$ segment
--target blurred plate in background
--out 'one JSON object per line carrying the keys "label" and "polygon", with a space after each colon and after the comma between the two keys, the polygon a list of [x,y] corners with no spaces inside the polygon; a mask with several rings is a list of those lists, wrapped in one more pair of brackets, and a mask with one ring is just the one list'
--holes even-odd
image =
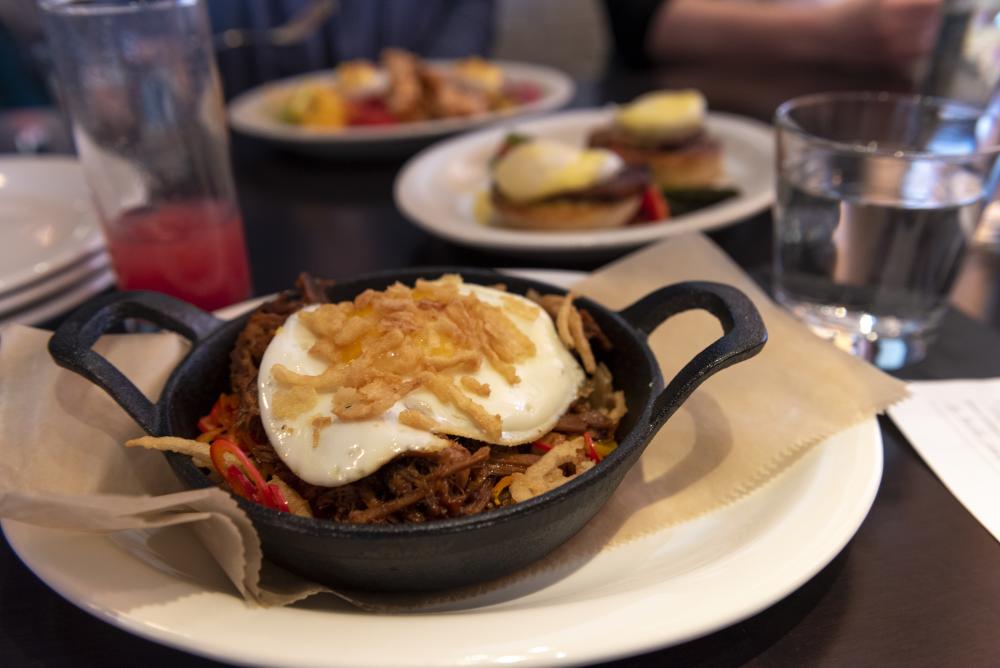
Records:
{"label": "blurred plate in background", "polygon": [[[334,158],[363,157],[379,158],[404,156],[441,137],[506,119],[558,109],[569,101],[574,91],[573,80],[560,71],[543,66],[502,61],[491,61],[502,69],[506,80],[537,86],[541,92],[539,99],[512,108],[471,117],[438,119],[377,126],[360,126],[332,129],[305,128],[279,121],[276,101],[284,99],[293,90],[309,84],[333,84],[333,69],[282,79],[256,87],[234,98],[229,105],[229,120],[234,131],[271,142],[297,152]],[[431,61],[434,66],[447,63]]]}
{"label": "blurred plate in background", "polygon": [[81,169],[75,159],[66,157],[33,157],[5,156],[0,159],[0,326],[14,323],[37,324],[69,310],[113,284],[114,278],[99,225]]}

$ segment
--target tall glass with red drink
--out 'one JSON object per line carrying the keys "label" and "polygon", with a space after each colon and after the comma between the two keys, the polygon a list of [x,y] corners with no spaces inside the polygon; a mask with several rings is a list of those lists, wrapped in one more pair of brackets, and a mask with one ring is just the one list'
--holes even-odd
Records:
{"label": "tall glass with red drink", "polygon": [[46,28],[62,105],[70,117],[77,149],[102,222],[120,288],[162,291],[210,310],[245,299],[251,291],[244,236],[229,161],[227,129],[208,20],[202,0],[99,1],[43,0]]}

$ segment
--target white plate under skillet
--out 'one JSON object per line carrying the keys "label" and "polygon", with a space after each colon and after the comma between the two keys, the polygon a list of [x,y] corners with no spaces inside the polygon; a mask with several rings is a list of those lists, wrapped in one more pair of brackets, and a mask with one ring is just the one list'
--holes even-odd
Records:
{"label": "white plate under skillet", "polygon": [[557,571],[487,595],[416,614],[371,614],[350,609],[327,597],[309,599],[305,604],[264,610],[248,608],[218,575],[214,580],[208,558],[197,548],[170,559],[193,572],[206,572],[195,582],[162,566],[162,556],[171,546],[135,545],[130,550],[109,537],[45,529],[10,521],[2,523],[8,542],[30,569],[64,598],[104,621],[153,641],[223,661],[274,666],[415,667],[509,664],[539,666],[584,664],[652,651],[704,635],[750,617],[796,590],[840,552],[865,518],[879,485],[883,455],[877,423],[871,420],[824,441],[773,482],[732,506]]}
{"label": "white plate under skillet", "polygon": [[511,229],[485,224],[475,217],[475,203],[480,194],[489,189],[488,163],[507,133],[514,132],[543,137],[582,146],[593,129],[609,124],[615,110],[606,108],[560,112],[543,118],[510,123],[464,135],[432,146],[413,157],[404,167],[396,181],[394,195],[397,206],[414,222],[428,232],[459,244],[532,257],[557,253],[585,254],[634,247],[670,236],[695,231],[705,231],[737,223],[767,208],[773,201],[774,158],[773,133],[768,125],[743,117],[713,112],[707,116],[707,132],[720,141],[723,148],[725,174],[740,194],[720,203],[661,222],[632,225],[613,229],[569,231],[540,231]]}
{"label": "white plate under skillet", "polygon": [[103,248],[104,242],[81,167],[75,159],[63,157],[3,156],[0,160],[0,295],[7,296],[13,291],[43,280]]}
{"label": "white plate under skillet", "polygon": [[[579,665],[644,653],[702,636],[749,617],[792,593],[830,562],[854,535],[872,506],[882,475],[882,443],[877,423],[873,418],[822,442],[769,484],[728,507],[560,569],[534,576],[498,591],[411,614],[371,614],[352,609],[330,597],[317,597],[287,608],[253,609],[243,603],[199,546],[146,539],[140,534],[111,537],[45,529],[10,521],[1,523],[8,542],[28,567],[63,597],[96,617],[150,640],[222,661],[279,666],[409,667],[514,664],[521,666]],[[536,278],[552,282],[553,276],[539,274]]]}
{"label": "white plate under skillet", "polygon": [[[381,126],[361,126],[338,129],[306,128],[282,122],[279,118],[279,102],[291,91],[303,85],[333,83],[333,70],[315,72],[277,80],[254,88],[236,97],[229,103],[228,112],[230,123],[234,130],[299,152],[335,158],[356,157],[385,157],[406,155],[435,139],[505,119],[555,110],[565,105],[571,99],[575,87],[571,78],[558,70],[538,65],[505,61],[490,61],[502,68],[506,80],[517,83],[528,83],[537,86],[541,93],[537,100],[507,109],[469,117],[428,120]],[[432,66],[447,67],[448,61],[432,61]]]}

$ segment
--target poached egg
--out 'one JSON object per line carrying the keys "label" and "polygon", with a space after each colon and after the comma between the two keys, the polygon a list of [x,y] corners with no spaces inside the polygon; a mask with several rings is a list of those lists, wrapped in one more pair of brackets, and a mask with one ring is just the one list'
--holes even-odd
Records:
{"label": "poached egg", "polygon": [[685,90],[652,92],[641,96],[629,104],[622,106],[617,112],[616,123],[630,135],[655,141],[682,139],[698,132],[705,122],[707,104],[705,98],[699,91],[689,89]]}
{"label": "poached egg", "polygon": [[518,145],[509,150],[495,165],[493,173],[494,182],[503,195],[514,202],[530,202],[562,193],[585,189],[615,175],[624,167],[624,162],[616,153],[603,149],[582,149],[560,142],[543,139],[535,139]]}

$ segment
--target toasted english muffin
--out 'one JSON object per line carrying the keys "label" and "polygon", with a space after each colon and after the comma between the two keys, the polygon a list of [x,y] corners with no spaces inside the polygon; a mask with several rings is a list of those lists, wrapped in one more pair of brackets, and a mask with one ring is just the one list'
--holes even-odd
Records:
{"label": "toasted english muffin", "polygon": [[494,223],[501,226],[522,229],[547,230],[573,230],[611,228],[624,226],[635,217],[641,204],[641,195],[634,195],[618,199],[610,200],[564,197],[528,203],[516,203],[493,191],[491,198],[494,212]]}
{"label": "toasted english muffin", "polygon": [[615,152],[629,165],[648,167],[654,183],[664,189],[695,188],[711,188],[724,185],[725,179],[722,148],[719,142],[703,134],[678,142],[671,142],[660,145],[641,144],[633,141],[619,129],[605,128],[593,132],[588,143],[594,147],[604,148]]}

